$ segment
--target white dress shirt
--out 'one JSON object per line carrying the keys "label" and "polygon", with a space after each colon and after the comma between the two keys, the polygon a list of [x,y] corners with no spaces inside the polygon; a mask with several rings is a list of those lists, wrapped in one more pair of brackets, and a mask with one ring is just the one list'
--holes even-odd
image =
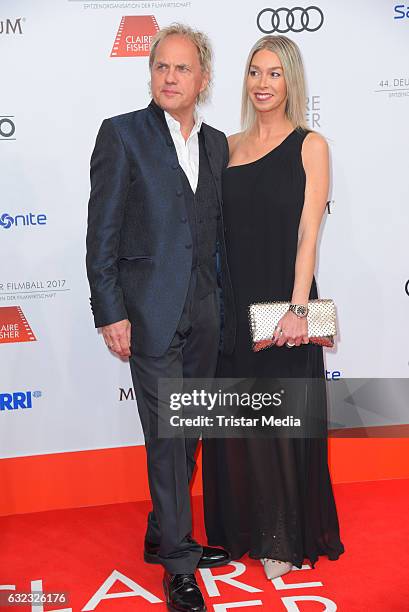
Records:
{"label": "white dress shirt", "polygon": [[186,142],[180,130],[180,123],[169,114],[168,112],[164,111],[165,116],[176,150],[179,163],[187,177],[193,192],[195,193],[197,187],[199,172],[199,144],[198,135],[204,118],[196,114],[194,126]]}

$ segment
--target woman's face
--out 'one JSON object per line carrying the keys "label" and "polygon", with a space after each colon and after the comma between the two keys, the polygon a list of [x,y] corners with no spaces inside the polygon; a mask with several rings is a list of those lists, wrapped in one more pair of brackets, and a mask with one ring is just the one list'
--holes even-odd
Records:
{"label": "woman's face", "polygon": [[282,66],[277,54],[268,50],[263,49],[255,53],[252,59],[247,79],[247,91],[256,111],[262,112],[266,112],[278,109],[282,106],[284,113],[287,96],[287,89]]}

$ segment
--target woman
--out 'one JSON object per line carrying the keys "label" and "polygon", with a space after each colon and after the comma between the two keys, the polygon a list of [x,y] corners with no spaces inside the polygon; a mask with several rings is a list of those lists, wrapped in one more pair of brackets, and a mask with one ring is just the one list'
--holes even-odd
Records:
{"label": "woman", "polygon": [[[237,321],[235,349],[231,355],[221,354],[218,365],[218,376],[228,378],[245,377],[324,378],[322,347],[308,343],[307,321],[302,309],[290,310],[282,317],[274,333],[275,346],[257,353],[252,352],[248,319],[248,305],[256,301],[288,301],[300,307],[318,296],[314,275],[317,238],[328,195],[329,175],[328,147],[325,138],[305,127],[306,97],[303,64],[298,47],[285,36],[265,36],[251,50],[245,70],[242,105],[242,132],[229,137],[230,162],[224,173],[223,196],[227,255],[233,289]],[[205,519],[209,544],[224,545],[236,560],[248,551],[251,558],[261,559],[268,579],[284,575],[295,566],[300,568],[305,557],[313,563],[323,554],[334,560],[344,551],[339,535],[339,526],[327,462],[327,438],[252,438],[244,439],[204,439],[203,444]],[[319,417],[326,419],[326,393],[312,400],[311,410]]]}

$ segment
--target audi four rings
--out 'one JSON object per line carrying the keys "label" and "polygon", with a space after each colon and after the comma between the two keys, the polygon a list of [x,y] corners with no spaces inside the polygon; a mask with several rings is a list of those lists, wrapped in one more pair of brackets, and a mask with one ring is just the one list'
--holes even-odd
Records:
{"label": "audi four rings", "polygon": [[324,19],[324,15],[321,9],[315,6],[310,6],[306,8],[300,7],[287,8],[283,7],[277,9],[267,8],[263,9],[257,16],[257,26],[264,34],[271,34],[274,32],[284,34],[291,31],[296,33],[304,31],[312,32],[316,31],[323,25]]}

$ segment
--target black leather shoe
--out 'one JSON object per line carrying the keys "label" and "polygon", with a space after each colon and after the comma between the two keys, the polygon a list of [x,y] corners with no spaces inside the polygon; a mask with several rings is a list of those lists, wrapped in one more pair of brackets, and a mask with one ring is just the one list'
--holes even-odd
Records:
{"label": "black leather shoe", "polygon": [[[203,546],[203,552],[198,564],[197,568],[207,568],[218,567],[226,565],[230,562],[231,558],[229,553],[225,550],[221,548]],[[145,562],[151,564],[159,564],[161,563],[158,557],[159,546],[151,543],[145,540],[144,557]]]}
{"label": "black leather shoe", "polygon": [[203,597],[195,578],[194,574],[171,574],[165,571],[163,584],[168,610],[175,612],[205,612],[206,608]]}
{"label": "black leather shoe", "polygon": [[231,557],[229,553],[225,550],[221,548],[211,547],[207,546],[203,546],[203,551],[197,567],[202,568],[209,568],[218,567],[226,565],[231,561]]}

